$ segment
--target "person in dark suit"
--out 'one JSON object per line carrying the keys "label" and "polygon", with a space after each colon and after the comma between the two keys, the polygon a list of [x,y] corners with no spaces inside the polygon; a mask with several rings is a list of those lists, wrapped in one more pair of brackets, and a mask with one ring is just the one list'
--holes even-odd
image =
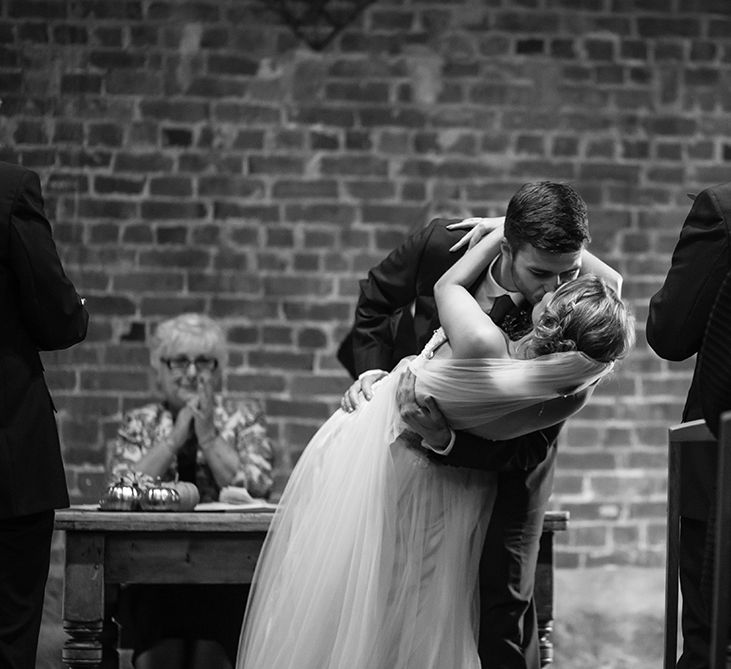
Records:
{"label": "person in dark suit", "polygon": [[69,501],[52,400],[45,382],[39,351],[65,349],[83,340],[87,332],[88,314],[72,283],[64,273],[45,214],[39,178],[35,173],[17,166],[0,162],[0,303],[3,315],[0,330],[0,668],[5,669],[34,669],[49,562],[55,508],[68,507]]}
{"label": "person in dark suit", "polygon": [[[724,279],[731,268],[731,252],[729,247],[731,212],[731,182],[704,190],[697,195],[683,225],[672,257],[671,266],[660,290],[651,298],[646,328],[647,342],[661,358],[673,361],[685,360],[699,353],[714,301]],[[710,623],[709,611],[702,595],[701,581],[707,522],[716,476],[716,455],[710,448],[694,448],[690,442],[681,450],[679,571],[683,603],[681,621],[683,636],[683,650],[677,665],[678,669],[707,669],[709,665]],[[699,388],[698,359],[682,414],[682,422],[703,418]]]}
{"label": "person in dark suit", "polygon": [[[536,614],[532,596],[542,523],[552,485],[559,425],[503,442],[489,442],[465,433],[452,433],[435,404],[419,407],[407,391],[401,413],[409,426],[423,438],[422,444],[433,451],[432,458],[449,465],[499,471],[497,497],[484,547],[480,573],[480,613],[479,652],[483,665],[504,669],[536,669],[540,666]],[[530,310],[544,295],[582,272],[599,274],[619,293],[622,277],[585,250],[589,238],[586,205],[573,188],[564,184],[544,182],[525,184],[513,195],[507,209],[501,254],[474,286],[473,293],[482,307],[514,340],[531,328]],[[396,347],[405,343],[395,341],[390,315],[413,301],[413,353],[420,351],[438,325],[433,293],[434,283],[464,252],[466,244],[457,252],[449,251],[465,234],[449,220],[437,219],[408,238],[361,281],[354,327],[352,331],[354,370],[359,377],[344,395],[340,405],[347,411],[373,396],[373,385],[393,367]]]}

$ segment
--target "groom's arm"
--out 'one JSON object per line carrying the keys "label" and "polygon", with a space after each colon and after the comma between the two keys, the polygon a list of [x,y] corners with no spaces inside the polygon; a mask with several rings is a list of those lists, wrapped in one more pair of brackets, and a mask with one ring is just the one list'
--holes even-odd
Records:
{"label": "groom's arm", "polygon": [[563,422],[520,436],[503,440],[488,440],[464,431],[451,431],[434,398],[425,398],[424,405],[417,403],[415,391],[415,376],[407,372],[402,375],[397,388],[396,397],[402,419],[413,433],[412,445],[419,448],[437,463],[487,470],[531,470],[546,458],[549,449],[555,442]]}
{"label": "groom's arm", "polygon": [[430,452],[430,457],[435,461],[447,465],[499,471],[514,470],[528,470],[534,468],[546,458],[549,448],[555,443],[563,422],[550,427],[524,435],[506,440],[486,440],[465,432],[457,431],[454,445],[450,453],[445,456]]}
{"label": "groom's arm", "polygon": [[435,230],[444,225],[444,220],[436,219],[410,236],[381,262],[370,270],[366,278],[360,281],[360,294],[356,308],[353,332],[353,346],[355,370],[358,375],[368,370],[380,369],[390,371],[394,363],[394,351],[396,347],[391,321],[393,314],[399,309],[409,307],[419,292],[419,273],[423,270],[422,263],[426,249]]}
{"label": "groom's arm", "polygon": [[422,437],[415,432],[411,432],[410,444],[421,451],[437,464],[493,471],[525,471],[535,468],[546,458],[548,451],[555,443],[563,423],[507,440],[487,440],[466,432],[456,431],[454,443],[448,455],[441,455],[422,445]]}

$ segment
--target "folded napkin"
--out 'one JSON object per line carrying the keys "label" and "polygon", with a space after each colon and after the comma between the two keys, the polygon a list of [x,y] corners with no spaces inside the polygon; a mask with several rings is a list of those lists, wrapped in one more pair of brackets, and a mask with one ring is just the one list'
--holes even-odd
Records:
{"label": "folded napkin", "polygon": [[260,504],[265,500],[262,500],[253,498],[245,488],[238,486],[226,486],[220,489],[219,502],[223,502],[231,504],[240,504],[244,505],[251,504]]}

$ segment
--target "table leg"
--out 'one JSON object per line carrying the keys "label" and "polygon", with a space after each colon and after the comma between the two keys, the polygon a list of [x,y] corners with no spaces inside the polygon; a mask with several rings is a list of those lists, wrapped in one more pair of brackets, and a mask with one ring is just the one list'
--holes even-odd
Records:
{"label": "table leg", "polygon": [[62,660],[69,669],[118,669],[118,660],[115,647],[108,647],[116,642],[116,629],[111,635],[108,622],[105,626],[104,534],[67,531],[63,612],[63,625],[68,637],[62,650]]}
{"label": "table leg", "polygon": [[554,618],[553,605],[554,601],[553,572],[553,531],[545,530],[541,536],[535,583],[535,597],[537,613],[539,645],[541,669],[547,667],[553,663],[554,657],[554,650],[552,637]]}

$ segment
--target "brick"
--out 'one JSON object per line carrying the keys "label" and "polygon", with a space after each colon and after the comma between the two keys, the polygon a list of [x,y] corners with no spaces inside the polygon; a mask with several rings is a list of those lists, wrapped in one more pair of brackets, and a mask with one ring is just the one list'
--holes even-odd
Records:
{"label": "brick", "polygon": [[293,199],[307,199],[311,198],[324,199],[336,199],[338,195],[338,183],[335,179],[311,180],[298,180],[291,179],[276,181],[272,187],[272,197],[276,198]]}
{"label": "brick", "polygon": [[154,95],[158,94],[163,84],[163,76],[158,72],[143,70],[124,69],[120,70],[115,69],[107,73],[105,77],[105,88],[108,93],[114,95]]}
{"label": "brick", "polygon": [[90,95],[102,93],[102,77],[99,75],[86,73],[80,74],[72,74],[71,73],[61,75],[61,93],[71,95]]}
{"label": "brick", "polygon": [[143,116],[155,119],[172,121],[193,123],[208,120],[209,111],[206,103],[187,100],[183,101],[153,100],[143,100],[140,104],[140,112]]}
{"label": "brick", "polygon": [[114,172],[133,172],[137,173],[156,172],[167,172],[171,171],[173,163],[171,158],[157,153],[141,153],[137,154],[131,153],[120,152],[115,155],[114,164]]}
{"label": "brick", "polygon": [[260,180],[250,179],[245,177],[231,176],[203,176],[198,179],[198,194],[202,197],[208,197],[212,196],[219,197],[250,198],[262,197],[264,193],[264,185]]}
{"label": "brick", "polygon": [[163,298],[147,297],[141,298],[139,311],[140,315],[148,317],[153,316],[164,318],[170,318],[178,315],[182,313],[191,312],[208,313],[206,301],[202,299],[189,296],[187,297],[167,297]]}
{"label": "brick", "polygon": [[111,223],[97,223],[88,227],[88,238],[90,244],[116,244],[119,240],[120,227],[118,225]]}
{"label": "brick", "polygon": [[247,82],[232,80],[225,80],[212,77],[199,76],[195,78],[185,90],[185,93],[190,96],[203,97],[217,99],[228,97],[246,97],[249,86]]}
{"label": "brick", "polygon": [[53,20],[54,19],[63,19],[67,18],[67,6],[62,3],[55,2],[52,0],[11,0],[8,6],[8,15],[12,18]]}
{"label": "brick", "polygon": [[13,140],[19,144],[44,144],[48,143],[49,139],[46,129],[43,123],[34,121],[20,121],[17,125],[13,134]]}
{"label": "brick", "polygon": [[153,230],[147,225],[126,225],[122,231],[122,241],[127,244],[145,244],[153,242]]}
{"label": "brick", "polygon": [[109,177],[98,175],[94,177],[94,191],[99,194],[120,194],[124,195],[141,194],[145,186],[145,178],[131,178]]}
{"label": "brick", "polygon": [[289,204],[285,205],[284,210],[287,220],[295,222],[302,221],[320,224],[331,223],[346,224],[355,219],[356,211],[354,207],[344,204],[332,204],[318,203],[316,204]]}
{"label": "brick", "polygon": [[28,21],[20,24],[17,28],[18,36],[21,42],[28,42],[40,44],[44,44],[49,42],[49,37],[48,24],[44,22],[42,23]]}
{"label": "brick", "polygon": [[[343,185],[345,192],[349,195],[355,198],[365,200],[381,200],[394,198],[396,194],[396,187],[393,181],[369,180],[358,180],[346,181]],[[406,184],[402,193],[406,199],[417,200],[421,203],[424,199],[425,195],[424,185],[421,183],[416,184]]]}
{"label": "brick", "polygon": [[143,219],[161,220],[178,219],[198,219],[205,218],[208,214],[208,208],[204,203],[193,201],[142,201],[140,208],[140,214]]}
{"label": "brick", "polygon": [[141,251],[139,254],[139,263],[140,267],[150,266],[157,267],[175,267],[198,268],[206,267],[209,263],[209,253],[205,250],[190,248],[185,249],[155,249],[147,251]]}
{"label": "brick", "polygon": [[180,176],[162,176],[150,178],[149,183],[149,188],[150,194],[154,196],[173,197],[190,197],[193,193],[193,184],[191,178]]}
{"label": "brick", "polygon": [[129,273],[113,276],[112,285],[112,289],[117,292],[138,294],[151,292],[155,293],[160,292],[166,292],[173,293],[182,291],[184,280],[182,273],[174,273],[170,271],[157,272],[145,271],[147,272],[138,271],[133,273]]}
{"label": "brick", "polygon": [[643,38],[667,38],[671,36],[684,37],[695,37],[700,35],[700,22],[695,18],[690,17],[676,18],[664,18],[649,16],[638,16],[635,22],[639,36]]}
{"label": "brick", "polygon": [[559,30],[558,17],[557,13],[540,12],[534,11],[529,12],[509,11],[496,12],[493,28],[500,31],[519,33],[557,33]]}
{"label": "brick", "polygon": [[152,2],[147,9],[146,19],[157,21],[182,22],[191,22],[200,21],[205,23],[218,21],[220,17],[220,9],[215,3],[201,2]]}
{"label": "brick", "polygon": [[89,40],[89,35],[88,30],[85,26],[69,24],[56,25],[51,28],[51,38],[54,43],[67,45],[74,44],[87,44]]}
{"label": "brick", "polygon": [[215,294],[226,293],[233,293],[239,295],[260,295],[262,291],[262,282],[261,277],[247,275],[240,272],[227,272],[205,273],[189,271],[187,283],[189,292],[200,293],[211,293]]}
{"label": "brick", "polygon": [[192,146],[193,134],[191,130],[186,128],[162,128],[161,131],[163,146]]}
{"label": "brick", "polygon": [[283,393],[286,389],[286,384],[285,377],[280,375],[262,374],[233,374],[229,373],[227,376],[227,386],[230,392],[257,393]]}
{"label": "brick", "polygon": [[239,123],[243,125],[254,124],[276,124],[281,122],[281,113],[280,109],[274,106],[246,104],[226,102],[220,102],[213,105],[213,121]]}
{"label": "brick", "polygon": [[336,302],[329,299],[327,303],[307,303],[286,301],[282,303],[282,307],[284,314],[288,321],[351,321],[353,312],[353,304],[349,302]]}
{"label": "brick", "polygon": [[53,193],[80,193],[87,192],[89,187],[89,180],[87,175],[67,172],[53,172],[48,177],[44,190],[47,195]]}
{"label": "brick", "polygon": [[79,216],[87,218],[104,219],[108,218],[115,219],[128,219],[137,216],[137,203],[106,198],[100,199],[80,199],[78,202],[78,212]]}
{"label": "brick", "polygon": [[252,76],[257,74],[259,67],[259,62],[253,59],[245,57],[220,54],[213,54],[208,58],[207,67],[209,72],[215,74],[242,76]]}
{"label": "brick", "polygon": [[310,132],[310,144],[313,150],[330,150],[334,151],[340,149],[340,138],[335,134],[319,132]]}

